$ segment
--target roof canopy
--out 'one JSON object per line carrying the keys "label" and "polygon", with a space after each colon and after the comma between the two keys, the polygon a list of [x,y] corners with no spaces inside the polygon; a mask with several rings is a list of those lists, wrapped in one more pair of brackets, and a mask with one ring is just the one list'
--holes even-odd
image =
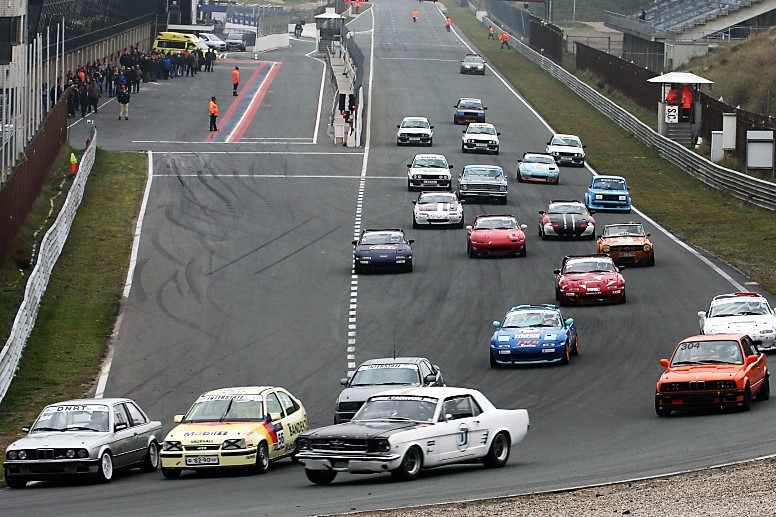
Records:
{"label": "roof canopy", "polygon": [[696,75],[690,72],[671,72],[666,74],[649,79],[648,82],[655,83],[660,83],[667,84],[671,83],[682,84],[713,84],[713,81],[704,78]]}

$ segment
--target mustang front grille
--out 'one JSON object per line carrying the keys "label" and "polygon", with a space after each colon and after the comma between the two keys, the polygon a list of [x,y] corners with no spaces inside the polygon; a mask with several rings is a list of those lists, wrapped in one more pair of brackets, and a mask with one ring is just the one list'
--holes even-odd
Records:
{"label": "mustang front grille", "polygon": [[366,453],[368,449],[368,444],[367,440],[351,439],[310,439],[310,446],[312,450],[322,450],[335,452],[358,453]]}
{"label": "mustang front grille", "polygon": [[364,402],[360,401],[355,402],[340,402],[338,407],[339,411],[345,411],[356,412],[362,406]]}
{"label": "mustang front grille", "polygon": [[469,190],[494,191],[499,192],[502,185],[492,184],[466,184],[466,189]]}

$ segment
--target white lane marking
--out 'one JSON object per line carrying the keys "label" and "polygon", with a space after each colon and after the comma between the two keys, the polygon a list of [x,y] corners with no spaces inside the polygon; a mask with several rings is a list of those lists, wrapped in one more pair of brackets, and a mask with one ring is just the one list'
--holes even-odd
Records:
{"label": "white lane marking", "polygon": [[209,146],[220,145],[230,145],[234,146],[242,144],[267,145],[282,143],[288,145],[312,145],[316,144],[308,138],[303,138],[307,141],[300,142],[294,141],[269,141],[247,142],[242,139],[240,141],[220,142],[199,142],[185,141],[163,140],[132,140],[131,143],[144,144],[185,144]]}
{"label": "white lane marking", "polygon": [[273,73],[280,64],[276,62],[271,62],[270,68],[260,83],[258,87],[254,92],[248,105],[242,112],[232,130],[227,136],[226,141],[229,142],[233,141],[235,135],[239,133],[244,122],[249,116],[253,117],[255,113],[251,114],[253,111],[253,106],[262,101],[267,92],[263,91],[265,84],[270,84],[274,77]]}
{"label": "white lane marking", "polygon": [[[372,100],[374,69],[374,39],[375,17],[374,13],[370,13],[371,22],[369,67],[368,98],[366,116],[366,134],[364,144],[364,150],[358,190],[354,223],[354,240],[360,236],[361,229],[364,195],[371,142]],[[358,276],[355,272],[355,260],[353,257],[352,262],[348,326],[348,337],[346,353],[347,377],[353,376],[356,366],[355,358],[356,346],[356,332],[357,326],[356,321],[358,293]],[[370,10],[376,9],[377,5],[373,5]]]}
{"label": "white lane marking", "polygon": [[[646,220],[667,237],[699,260],[728,282],[736,289],[740,291],[746,290],[743,285],[736,281],[728,274],[695,249],[682,241],[652,219],[633,206],[631,210]],[[528,102],[494,69],[489,65],[485,64],[488,68],[517,99],[553,134],[556,132]],[[597,172],[585,162],[585,166],[593,176],[598,176]],[[470,52],[474,53],[473,49],[456,33],[457,36]]]}
{"label": "white lane marking", "polygon": [[[219,174],[174,174],[164,173],[155,175],[160,178],[199,177],[207,178],[210,177],[222,179],[235,178],[274,178],[297,179],[336,179],[373,180],[377,179],[382,180],[406,181],[406,176],[402,177],[388,176],[371,176],[363,179],[361,175],[341,175],[337,174],[327,175],[323,174],[313,175],[266,174],[233,174],[229,173]],[[361,219],[359,212],[356,217],[356,221],[360,223]],[[357,205],[360,210],[361,206],[360,201]]]}
{"label": "white lane marking", "polygon": [[305,55],[319,62],[322,64],[322,71],[321,80],[315,126],[314,125],[312,144],[317,144],[317,138],[320,126],[320,122],[322,114],[324,93],[325,92],[326,80],[327,65],[325,61],[313,56],[318,50],[315,50]]}
{"label": "white lane marking", "polygon": [[153,155],[152,151],[148,151],[148,169],[146,186],[135,229],[131,254],[125,285],[120,303],[121,309],[115,323],[109,344],[108,351],[102,365],[94,397],[103,398],[113,360],[115,341],[119,332],[123,318],[124,308],[130,293],[139,250],[140,240],[143,222],[146,211],[153,179]]}
{"label": "white lane marking", "polygon": [[184,155],[188,154],[195,155],[206,155],[213,154],[234,155],[245,154],[256,155],[260,154],[275,155],[282,155],[301,156],[305,155],[320,156],[345,156],[350,155],[357,156],[361,156],[363,153],[359,151],[355,152],[313,152],[297,151],[293,152],[283,151],[157,151],[157,154],[172,155]]}
{"label": "white lane marking", "polygon": [[444,59],[424,58],[420,58],[398,57],[379,57],[376,59],[388,61],[392,60],[401,61],[422,61],[445,62],[455,62],[457,63],[461,61],[457,60]]}

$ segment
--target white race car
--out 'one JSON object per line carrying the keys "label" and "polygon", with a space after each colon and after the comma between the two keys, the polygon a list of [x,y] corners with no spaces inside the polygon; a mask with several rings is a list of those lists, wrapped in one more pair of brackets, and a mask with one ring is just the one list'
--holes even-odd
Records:
{"label": "white race car", "polygon": [[422,226],[449,225],[453,225],[458,228],[463,228],[464,222],[463,206],[455,192],[421,192],[417,200],[413,200],[414,207],[413,214],[413,228],[418,228]]}
{"label": "white race car", "polygon": [[565,134],[555,134],[547,144],[546,149],[546,154],[551,154],[558,165],[566,163],[583,167],[585,162],[585,147],[578,136]]}
{"label": "white race car", "polygon": [[479,461],[489,468],[503,467],[507,462],[512,448],[526,436],[529,426],[528,412],[524,409],[498,409],[480,392],[472,389],[445,387],[419,387],[381,392],[370,397],[350,422],[311,430],[298,437],[298,458],[304,466],[308,479],[315,484],[328,484],[334,480],[338,472],[361,473],[375,473],[390,472],[396,479],[411,480],[418,477],[422,469],[450,464]]}
{"label": "white race car", "polygon": [[433,130],[434,126],[430,124],[426,117],[409,116],[403,119],[401,123],[397,125],[397,145],[423,145],[432,146],[433,140]]}
{"label": "white race car", "polygon": [[715,296],[711,302],[709,310],[698,312],[701,334],[726,334],[735,333],[748,334],[752,340],[756,342],[759,350],[776,350],[776,315],[766,299],[758,293],[752,292],[738,292]]}
{"label": "white race car", "polygon": [[470,123],[463,132],[461,147],[462,152],[479,151],[490,152],[494,154],[499,154],[499,133],[491,123]]}
{"label": "white race car", "polygon": [[451,174],[450,170],[454,167],[448,163],[446,157],[440,154],[416,154],[412,162],[407,164],[407,188],[409,191],[435,188],[439,188],[447,190],[451,189]]}

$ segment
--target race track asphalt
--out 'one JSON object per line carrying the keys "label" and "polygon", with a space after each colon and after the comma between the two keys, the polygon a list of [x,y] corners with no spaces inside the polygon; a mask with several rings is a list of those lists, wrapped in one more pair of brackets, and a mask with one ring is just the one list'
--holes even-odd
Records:
{"label": "race track asphalt", "polygon": [[[331,487],[312,486],[299,466],[281,460],[265,475],[186,475],[175,481],[129,471],[107,485],[37,483],[22,491],[3,490],[0,503],[10,515],[83,515],[85,501],[118,515],[308,515],[452,501],[556,489],[656,475],[754,457],[773,452],[774,402],[755,403],[752,412],[656,418],[653,405],[654,385],[661,371],[659,359],[670,354],[677,341],[698,331],[697,315],[714,295],[753,287],[737,272],[676,241],[641,214],[595,214],[599,225],[630,220],[644,221],[656,245],[656,267],[625,269],[628,301],[625,305],[566,308],[563,314],[576,320],[581,352],[569,365],[495,370],[487,364],[491,323],[514,304],[554,302],[554,272],[564,255],[592,252],[595,243],[541,241],[537,236],[538,211],[551,199],[581,199],[591,171],[563,167],[560,186],[510,183],[509,205],[466,204],[466,220],[483,213],[512,213],[528,225],[528,257],[472,260],[465,254],[465,230],[412,230],[412,193],[406,191],[406,163],[425,148],[395,147],[396,124],[406,115],[427,115],[435,126],[433,151],[445,154],[457,173],[465,163],[501,164],[513,180],[518,158],[526,151],[541,151],[552,132],[490,69],[484,77],[458,75],[459,61],[469,50],[459,34],[444,31],[442,17],[434,3],[407,4],[380,0],[350,25],[369,62],[365,83],[370,109],[365,148],[336,147],[326,134],[332,92],[326,88],[321,117],[317,119],[323,64],[304,55],[313,50],[313,42],[293,40],[290,48],[258,55],[229,55],[212,73],[147,85],[131,102],[130,121],[113,120],[114,101],[97,114],[99,144],[104,148],[153,152],[153,179],[144,218],[132,289],[125,308],[105,395],[132,397],[167,430],[201,392],[222,386],[282,384],[305,403],[312,427],[329,424],[348,363],[394,354],[427,356],[442,368],[447,384],[481,389],[500,408],[528,408],[532,426],[504,469],[490,470],[474,465],[437,469],[410,483],[394,483],[390,476],[340,475]],[[357,212],[363,227],[404,227],[416,243],[414,273],[351,276],[352,241]],[[500,156],[461,154],[461,127],[452,125],[453,104],[463,96],[481,97],[489,108],[486,118],[502,132]],[[259,104],[231,95],[229,72],[237,62],[245,79],[270,61],[276,67],[270,83],[245,89]],[[207,130],[207,101],[213,94],[220,99],[222,134],[212,137]],[[71,128],[71,140],[77,145],[86,137],[86,123]],[[421,11],[417,25],[409,17],[414,5]]]}

